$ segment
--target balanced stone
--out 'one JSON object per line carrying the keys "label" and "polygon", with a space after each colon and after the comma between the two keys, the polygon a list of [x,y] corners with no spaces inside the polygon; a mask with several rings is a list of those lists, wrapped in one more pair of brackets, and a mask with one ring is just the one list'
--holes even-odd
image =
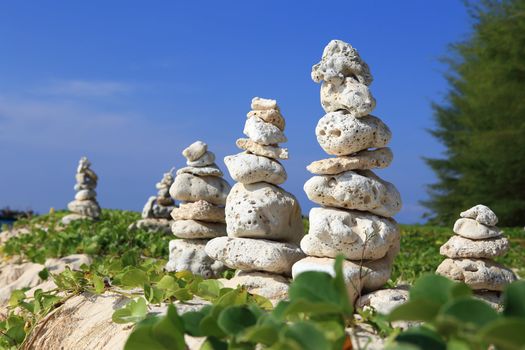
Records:
{"label": "balanced stone", "polygon": [[91,189],[84,189],[78,191],[75,196],[75,199],[80,201],[87,200],[91,199],[96,198],[96,191],[95,191]]}
{"label": "balanced stone", "polygon": [[210,222],[225,223],[225,211],[224,207],[216,206],[210,203],[203,200],[198,201],[189,203],[184,203],[180,204],[178,208],[174,208],[171,215],[174,220],[196,220]]}
{"label": "balanced stone", "polygon": [[341,172],[352,170],[361,170],[377,168],[385,168],[389,166],[393,158],[393,155],[390,148],[378,148],[380,149],[362,151],[348,156],[341,156],[333,158],[324,159],[312,162],[307,168],[307,170],[314,174],[323,175],[329,175],[343,173]]}
{"label": "balanced stone", "polygon": [[194,274],[202,276],[205,278],[211,278],[218,277],[227,268],[220,262],[214,260],[205,253],[205,247],[208,240],[194,240],[176,239],[169,242],[169,261],[166,266],[166,271],[189,271]]}
{"label": "balanced stone", "polygon": [[516,277],[511,270],[490,260],[474,259],[445,259],[438,267],[436,273],[457,281],[460,281],[465,283],[475,290],[485,290],[502,291],[505,286],[516,280]]}
{"label": "balanced stone", "polygon": [[196,141],[189,146],[185,149],[184,149],[182,153],[184,157],[186,157],[188,161],[195,161],[203,156],[207,151],[207,144],[201,141]]}
{"label": "balanced stone", "polygon": [[101,210],[99,205],[95,201],[87,200],[75,200],[68,203],[68,208],[71,212],[82,215],[82,216],[86,216],[94,218],[98,218],[101,214]]}
{"label": "balanced stone", "polygon": [[364,211],[368,211],[374,214],[386,217],[391,217],[397,213],[401,208],[401,197],[394,185],[379,178],[371,170],[363,170],[361,171],[349,171],[336,175],[314,176],[305,183],[304,189],[309,199],[321,205],[350,209],[354,209]]}
{"label": "balanced stone", "polygon": [[168,219],[160,218],[146,218],[138,221],[130,226],[131,230],[137,229],[141,229],[150,232],[158,232],[162,233],[167,234],[171,233],[170,225],[170,221]]}
{"label": "balanced stone", "polygon": [[270,145],[261,145],[249,139],[241,138],[236,141],[236,145],[241,149],[245,150],[251,153],[262,156],[275,159],[288,159],[288,149]]}
{"label": "balanced stone", "polygon": [[288,297],[289,284],[287,278],[281,275],[270,273],[255,271],[249,271],[247,272],[239,270],[234,277],[228,280],[226,279],[220,280],[226,288],[236,288],[240,286],[244,287],[250,293],[262,296],[270,300],[273,304],[277,304],[280,301]]}
{"label": "balanced stone", "polygon": [[461,218],[469,218],[474,219],[480,223],[489,226],[494,226],[498,223],[498,219],[495,213],[491,209],[484,205],[476,205],[468,210],[460,213]]}
{"label": "balanced stone", "polygon": [[285,127],[285,120],[282,115],[279,109],[268,109],[266,110],[253,110],[247,113],[247,118],[255,117],[259,118],[265,122],[270,123],[274,125],[282,131],[284,131]]}
{"label": "balanced stone", "polygon": [[486,258],[488,259],[504,255],[509,249],[509,242],[507,238],[503,237],[498,237],[480,240],[473,240],[457,235],[453,235],[440,249],[440,254],[450,258]]}
{"label": "balanced stone", "polygon": [[383,314],[389,314],[394,308],[403,304],[407,302],[409,298],[409,292],[408,288],[399,288],[385,289],[380,289],[364,295],[359,298],[356,302],[356,308],[360,309],[371,308],[377,312]]}
{"label": "balanced stone", "polygon": [[171,230],[174,235],[180,238],[191,239],[216,238],[214,237],[226,236],[226,227],[224,224],[220,223],[205,222],[196,220],[175,220],[171,225]]}
{"label": "balanced stone", "polygon": [[199,158],[193,161],[187,160],[186,164],[189,166],[194,167],[203,167],[208,166],[214,164],[215,159],[215,155],[212,151],[208,151],[205,153]]}
{"label": "balanced stone", "polygon": [[324,151],[330,154],[339,156],[352,154],[370,148],[376,148],[385,147],[389,142],[391,138],[391,130],[379,119],[370,115],[359,118],[354,117],[342,111],[337,111],[328,113],[319,120],[316,129],[317,140]]}
{"label": "balanced stone", "polygon": [[287,178],[287,174],[283,166],[278,161],[265,157],[247,153],[241,153],[231,156],[225,156],[224,161],[230,174],[235,181],[245,184],[249,184],[263,181],[269,183],[277,185],[285,182]]}
{"label": "balanced stone", "polygon": [[371,113],[377,104],[369,89],[366,85],[355,81],[354,78],[346,78],[343,84],[339,85],[332,84],[324,81],[321,88],[321,104],[326,113],[344,110],[350,115],[356,117],[362,117]]}
{"label": "balanced stone", "polygon": [[258,97],[254,97],[251,102],[251,109],[254,110],[269,110],[278,109],[277,102],[276,100],[272,99],[267,99]]}
{"label": "balanced stone", "polygon": [[236,183],[232,188],[229,194],[225,210],[228,236],[233,237],[261,238],[291,242],[299,242],[304,233],[300,206],[298,201],[293,195],[278,187],[270,184],[261,182],[262,183],[248,184]]}
{"label": "balanced stone", "polygon": [[181,174],[186,173],[198,176],[213,176],[222,177],[223,173],[218,167],[214,162],[212,165],[200,167],[190,166],[184,167],[180,169],[177,171],[177,175]]}
{"label": "balanced stone", "polygon": [[209,202],[216,205],[224,205],[228,194],[230,190],[230,186],[226,181],[219,177],[211,176],[205,176],[201,177],[184,173],[177,176],[176,177],[174,182],[170,189],[170,193],[171,197],[177,200],[191,202],[202,200]]}
{"label": "balanced stone", "polygon": [[205,249],[206,253],[211,257],[222,262],[230,268],[239,269],[246,271],[265,271],[280,274],[290,273],[293,263],[305,257],[297,245],[260,239],[220,237],[209,241]]}
{"label": "balanced stone", "polygon": [[471,239],[477,240],[497,237],[501,236],[501,231],[497,227],[493,226],[488,226],[484,225],[473,219],[465,218],[461,218],[456,221],[454,225],[453,231],[457,234],[464,237]]}
{"label": "balanced stone", "polygon": [[264,145],[272,145],[285,142],[287,141],[287,139],[283,132],[276,126],[270,123],[265,122],[261,119],[257,117],[252,117],[247,119],[245,125],[243,133],[247,136],[253,141],[259,144]]}
{"label": "balanced stone", "polygon": [[310,231],[301,241],[301,248],[308,256],[328,257],[333,258],[342,253],[348,260],[373,259],[379,259],[385,256],[392,246],[399,244],[400,236],[399,230],[394,220],[380,217],[362,212],[327,208],[313,208],[310,212]]}

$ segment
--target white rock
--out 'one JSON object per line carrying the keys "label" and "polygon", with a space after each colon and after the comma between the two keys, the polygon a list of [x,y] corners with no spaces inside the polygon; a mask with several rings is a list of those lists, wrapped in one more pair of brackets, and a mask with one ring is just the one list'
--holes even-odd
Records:
{"label": "white rock", "polygon": [[265,122],[261,119],[257,117],[251,117],[246,120],[245,126],[243,132],[248,137],[253,141],[259,144],[264,145],[272,145],[287,142],[287,138],[281,130],[273,124]]}
{"label": "white rock", "polygon": [[294,263],[305,256],[302,252],[299,247],[294,244],[270,241],[262,239],[220,237],[210,240],[207,244],[205,250],[208,255],[214,259],[220,261],[230,268],[238,269],[246,271],[262,271],[271,272],[279,274],[290,274],[291,268]]}
{"label": "white rock", "polygon": [[492,238],[501,236],[501,231],[497,227],[484,225],[473,219],[465,218],[460,218],[455,222],[453,230],[456,234],[467,238],[476,240],[483,239]]}
{"label": "white rock", "polygon": [[249,118],[253,117],[257,117],[261,119],[265,122],[270,123],[276,126],[282,131],[284,131],[286,123],[279,109],[269,109],[267,110],[253,110],[247,113],[247,117]]}
{"label": "white rock", "polygon": [[226,268],[222,263],[213,259],[206,254],[205,249],[208,240],[194,240],[176,239],[169,242],[169,260],[165,268],[168,271],[189,271],[194,274],[202,276],[205,278],[211,278],[218,277]]}
{"label": "white rock", "polygon": [[402,288],[395,288],[391,289],[380,289],[364,295],[359,298],[356,302],[356,308],[363,309],[368,307],[373,309],[382,314],[388,314],[395,308],[407,302],[409,298],[409,293],[408,288],[400,289]]}
{"label": "white rock", "polygon": [[207,151],[204,155],[194,161],[187,161],[186,164],[191,167],[206,167],[214,164],[215,160],[215,155],[212,151]]}
{"label": "white rock", "polygon": [[324,206],[328,206],[365,211],[368,211],[374,214],[386,217],[391,217],[401,210],[401,197],[394,185],[379,178],[372,171],[366,170],[360,171],[349,171],[336,175],[314,176],[305,183],[304,189],[309,199],[314,202]]}
{"label": "white rock", "polygon": [[74,214],[69,214],[65,216],[61,219],[61,223],[64,225],[68,225],[75,221],[82,220],[93,220],[93,218],[91,217],[72,213]]}
{"label": "white rock", "polygon": [[218,167],[215,163],[211,164],[212,165],[201,167],[188,166],[182,168],[177,171],[177,175],[181,174],[186,173],[198,176],[213,176],[222,177],[223,173]]}
{"label": "white rock", "polygon": [[283,166],[278,161],[265,157],[243,152],[232,156],[228,156],[224,158],[224,161],[232,178],[236,181],[245,184],[249,184],[259,182],[265,182],[277,185],[285,182],[287,178],[287,174]]}
{"label": "white rock", "polygon": [[436,273],[457,281],[460,281],[465,283],[475,290],[484,290],[501,291],[509,284],[516,280],[516,277],[511,270],[490,260],[474,259],[450,259],[446,258],[437,268]]}
{"label": "white rock", "polygon": [[322,106],[326,113],[344,110],[350,115],[356,117],[362,117],[370,114],[374,109],[376,105],[375,99],[367,86],[356,81],[352,78],[346,78],[343,84],[339,85],[332,84],[328,82],[322,82],[320,98]]}
{"label": "white rock", "polygon": [[319,82],[323,80],[335,84],[341,84],[345,77],[355,77],[356,80],[366,85],[370,85],[373,79],[368,66],[361,58],[356,49],[349,44],[339,40],[332,40],[324,49],[321,61],[312,67],[311,77],[315,82]]}
{"label": "white rock", "polygon": [[224,207],[216,206],[208,202],[201,200],[189,203],[182,203],[178,208],[174,208],[171,213],[171,217],[175,220],[197,220],[201,221],[212,222],[225,223],[225,211]]}
{"label": "white rock", "polygon": [[324,151],[330,154],[339,156],[352,154],[370,148],[376,148],[385,147],[389,142],[391,138],[391,130],[379,119],[370,115],[359,118],[354,117],[341,111],[327,113],[318,122],[316,129],[317,140]]}
{"label": "white rock", "polygon": [[479,204],[459,214],[463,218],[469,218],[474,219],[480,223],[489,226],[494,226],[498,223],[498,219],[495,213],[488,207],[484,205]]}
{"label": "white rock", "polygon": [[200,177],[189,174],[181,174],[176,176],[175,180],[170,189],[170,193],[171,197],[177,200],[187,202],[194,202],[200,200],[204,200],[216,205],[224,205],[226,202],[226,198],[231,188],[229,184],[222,178],[213,176]]}
{"label": "white rock", "polygon": [[101,210],[99,204],[94,200],[85,200],[81,201],[75,200],[68,203],[68,209],[72,212],[84,216],[88,216],[94,218],[98,218],[101,214]]}
{"label": "white rock", "polygon": [[307,168],[307,170],[314,174],[323,175],[330,175],[342,173],[342,172],[352,170],[363,170],[377,168],[385,168],[389,166],[393,159],[393,155],[390,148],[380,148],[378,149],[361,151],[355,154],[347,156],[342,156],[324,159],[312,162]]}
{"label": "white rock", "polygon": [[509,249],[509,241],[504,237],[498,237],[480,240],[473,240],[457,235],[453,235],[440,249],[440,254],[452,258],[488,258],[488,259],[504,255]]}
{"label": "white rock", "polygon": [[80,201],[85,200],[94,199],[96,196],[96,191],[89,189],[85,189],[77,192],[75,196],[75,199]]}
{"label": "white rock", "polygon": [[129,227],[130,230],[141,229],[147,232],[152,233],[156,233],[169,234],[171,233],[170,222],[168,219],[162,218],[148,218],[137,221]]}
{"label": "white rock", "polygon": [[195,161],[203,156],[207,151],[207,144],[201,141],[196,141],[189,146],[185,149],[183,150],[182,155],[189,161]]}
{"label": "white rock", "polygon": [[249,293],[260,295],[270,300],[275,305],[280,301],[288,298],[289,283],[289,279],[281,275],[270,273],[252,271],[248,272],[242,271],[239,270],[233,278],[229,280],[225,279],[220,280],[226,288],[237,288],[238,286],[242,286],[247,289]]}
{"label": "white rock", "polygon": [[393,219],[389,219],[357,211],[327,208],[314,208],[309,212],[310,226],[309,232],[301,241],[301,249],[309,256],[334,258],[341,253],[349,260],[372,259],[376,260],[384,257],[392,246],[399,244],[400,237],[399,230],[396,223]]}
{"label": "white rock", "polygon": [[176,236],[180,238],[189,239],[194,239],[213,238],[222,236],[226,236],[226,225],[221,223],[204,222],[195,220],[178,220],[172,222],[171,227],[172,233]]}
{"label": "white rock", "polygon": [[153,206],[155,203],[157,197],[155,196],[150,196],[147,201],[143,208],[142,213],[141,215],[143,219],[149,218],[153,218],[154,217],[153,212]]}
{"label": "white rock", "polygon": [[300,205],[298,201],[293,195],[278,187],[270,184],[264,183],[246,184],[236,183],[232,188],[226,202],[225,210],[228,236],[233,237],[260,238],[298,243],[304,234]]}
{"label": "white rock", "polygon": [[274,159],[288,159],[288,148],[282,148],[275,146],[271,146],[261,145],[249,139],[240,138],[236,141],[236,145],[241,149],[257,155],[263,156]]}
{"label": "white rock", "polygon": [[276,100],[271,99],[267,99],[258,97],[254,97],[251,102],[251,109],[256,110],[263,110],[278,109],[277,102]]}

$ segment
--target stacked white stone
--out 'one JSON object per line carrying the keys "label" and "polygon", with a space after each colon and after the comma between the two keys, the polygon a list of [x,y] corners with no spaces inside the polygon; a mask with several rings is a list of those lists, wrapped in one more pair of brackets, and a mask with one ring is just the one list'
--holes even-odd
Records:
{"label": "stacked white stone", "polygon": [[493,258],[505,255],[509,249],[509,241],[502,236],[502,232],[496,226],[498,219],[494,212],[489,208],[483,205],[478,205],[460,214],[461,218],[455,222],[453,230],[456,235],[450,238],[440,249],[440,254],[447,257],[438,267],[436,273],[454,280],[464,282],[476,291],[502,291],[505,286],[516,279],[515,274],[509,269],[493,261]]}
{"label": "stacked white stone", "polygon": [[173,169],[168,172],[164,173],[163,178],[156,184],[156,188],[158,191],[157,196],[150,196],[142,211],[142,219],[135,223],[134,227],[145,230],[149,232],[171,233],[170,222],[170,214],[175,207],[175,203],[169,194],[169,190],[174,181],[173,173]]}
{"label": "stacked white stone", "polygon": [[321,103],[326,113],[319,121],[316,130],[317,140],[325,152],[336,157],[313,162],[306,168],[315,175],[305,183],[304,189],[309,199],[322,206],[311,210],[309,216],[310,224],[309,233],[301,240],[301,249],[309,256],[294,264],[292,271],[294,277],[305,271],[323,271],[333,274],[334,257],[341,254],[346,258],[343,268],[350,298],[353,302],[362,292],[372,291],[382,287],[390,276],[393,260],[399,249],[400,234],[397,224],[392,218],[401,208],[401,197],[394,185],[381,179],[369,169],[389,167],[393,157],[391,150],[386,147],[391,138],[391,131],[380,119],[370,114],[375,107],[375,100],[369,89],[372,79],[368,66],[350,44],[335,39],[325,47],[321,61],[312,67],[312,80],[322,82],[321,93]]}
{"label": "stacked white stone", "polygon": [[232,178],[237,182],[226,199],[226,220],[228,237],[215,238],[206,245],[206,252],[213,258],[222,262],[229,267],[240,270],[234,278],[227,283],[231,286],[244,285],[250,290],[273,300],[286,297],[288,288],[288,279],[293,263],[304,257],[298,245],[304,234],[300,205],[294,196],[278,186],[287,180],[286,170],[277,159],[288,159],[288,150],[277,145],[288,140],[284,134],[285,122],[276,101],[256,97],[252,101],[243,132],[249,139],[239,139],[236,144],[246,152],[225,157],[224,161]]}
{"label": "stacked white stone", "polygon": [[208,151],[208,145],[201,141],[196,141],[182,152],[183,156],[187,159],[187,166],[178,170],[174,181],[170,188],[169,192],[172,198],[181,202],[178,208],[174,208],[171,212],[171,216],[174,220],[171,225],[171,231],[179,238],[169,242],[169,260],[166,266],[167,271],[188,271],[206,278],[217,277],[226,269],[223,264],[214,260],[207,255],[204,250],[206,243],[212,238],[226,235],[226,230],[224,208],[227,196],[231,188],[229,184],[222,178],[223,173],[214,162],[215,158],[214,152]]}
{"label": "stacked white stone", "polygon": [[68,224],[73,221],[83,219],[97,220],[101,214],[101,209],[96,199],[97,194],[95,190],[98,182],[98,177],[94,171],[90,168],[91,164],[86,157],[82,157],[77,168],[76,179],[76,185],[73,187],[76,192],[75,199],[68,204],[68,209],[73,213],[66,216],[62,219],[62,224]]}

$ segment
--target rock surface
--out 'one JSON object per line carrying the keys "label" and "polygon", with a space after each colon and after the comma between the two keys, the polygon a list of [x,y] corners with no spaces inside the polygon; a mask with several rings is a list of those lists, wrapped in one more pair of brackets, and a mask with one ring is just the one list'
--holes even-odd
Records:
{"label": "rock surface", "polygon": [[465,211],[460,213],[461,218],[469,218],[473,219],[482,224],[489,226],[494,226],[498,223],[498,219],[495,213],[491,209],[484,205],[479,204]]}
{"label": "rock surface", "polygon": [[440,254],[450,258],[486,258],[488,259],[504,255],[509,249],[509,242],[507,238],[503,237],[499,237],[482,240],[471,240],[458,235],[453,235],[440,249]]}
{"label": "rock surface", "polygon": [[339,85],[323,82],[321,89],[321,104],[325,112],[333,112],[341,110],[345,110],[350,115],[357,118],[365,116],[371,113],[377,104],[367,85],[356,82],[354,78],[350,77],[344,80],[343,84]]}
{"label": "rock surface", "polygon": [[259,118],[265,122],[270,123],[276,126],[283,132],[285,128],[285,121],[279,109],[268,109],[266,110],[253,110],[247,113],[247,118],[255,117]]}
{"label": "rock surface", "polygon": [[280,301],[288,298],[289,283],[289,279],[283,276],[271,273],[259,272],[253,271],[249,272],[239,271],[231,280],[222,279],[220,280],[226,288],[237,288],[238,286],[242,286],[248,290],[248,292],[262,296],[270,300],[275,305]]}
{"label": "rock surface", "polygon": [[101,210],[99,206],[96,202],[89,200],[83,201],[75,200],[70,202],[69,202],[67,206],[70,211],[77,214],[84,216],[88,216],[94,218],[98,218],[101,214]]}
{"label": "rock surface", "polygon": [[288,148],[283,148],[276,146],[271,146],[260,145],[249,139],[241,138],[236,141],[236,145],[241,149],[257,155],[275,159],[288,159]]}
{"label": "rock surface", "polygon": [[172,198],[182,201],[194,202],[200,200],[204,200],[216,205],[224,205],[226,202],[226,198],[230,190],[230,186],[226,181],[221,178],[213,176],[200,177],[185,173],[177,176],[173,184],[170,189],[170,194]]}
{"label": "rock surface", "polygon": [[341,156],[333,158],[324,159],[312,162],[307,168],[307,170],[314,174],[321,175],[332,175],[351,170],[363,170],[377,168],[386,168],[392,163],[393,155],[390,148],[380,148],[375,150],[366,150],[347,156]]}
{"label": "rock surface", "polygon": [[461,218],[456,221],[454,225],[453,231],[457,234],[466,238],[476,240],[480,240],[497,237],[501,236],[501,231],[497,227],[484,225],[473,219],[465,218]]}
{"label": "rock surface", "polygon": [[142,219],[133,224],[130,227],[131,230],[136,229],[141,229],[151,233],[162,233],[167,234],[171,233],[170,222],[168,219],[158,218],[159,219],[153,218],[149,218],[145,219]]}
{"label": "rock surface", "polygon": [[186,164],[191,167],[205,167],[214,164],[215,160],[215,155],[212,151],[208,151],[205,153],[199,158],[193,161],[187,160]]}
{"label": "rock surface", "polygon": [[270,123],[265,122],[261,119],[257,117],[252,117],[247,119],[245,125],[243,133],[250,139],[255,142],[262,145],[272,145],[287,142],[287,139],[283,132],[276,126]]}
{"label": "rock surface", "polygon": [[225,157],[224,161],[232,178],[236,181],[245,184],[249,184],[259,182],[265,182],[277,185],[285,182],[287,178],[287,174],[283,166],[277,161],[273,159],[248,153],[239,153],[239,154]]}
{"label": "rock surface", "polygon": [[182,155],[189,161],[195,161],[202,157],[207,151],[208,149],[207,144],[201,141],[196,141],[189,146],[185,149],[183,150]]}
{"label": "rock surface", "polygon": [[267,99],[258,97],[254,97],[251,102],[251,109],[254,110],[269,110],[278,109],[277,102],[276,100],[272,99]]}
{"label": "rock surface", "polygon": [[199,167],[189,166],[182,168],[177,171],[177,175],[179,175],[185,173],[194,175],[199,176],[214,176],[221,177],[223,176],[223,172],[219,169],[215,163],[208,166],[203,167]]}
{"label": "rock surface", "polygon": [[409,288],[401,288],[397,288],[389,289],[380,289],[367,294],[361,296],[356,302],[355,308],[364,309],[368,307],[373,309],[382,314],[389,314],[394,308],[403,304],[408,301],[409,297]]}
{"label": "rock surface", "polygon": [[166,271],[189,271],[194,274],[202,276],[205,278],[211,278],[218,277],[226,268],[222,263],[211,258],[205,253],[205,247],[208,240],[202,239],[203,240],[193,239],[191,240],[181,239],[170,240],[169,247],[169,260],[166,266]]}
{"label": "rock surface", "polygon": [[224,207],[216,206],[208,202],[203,200],[198,201],[189,203],[184,203],[180,204],[178,208],[174,208],[171,215],[174,220],[196,220],[210,222],[225,223],[225,212]]}
{"label": "rock surface", "polygon": [[226,227],[223,223],[218,223],[206,222],[194,220],[177,220],[172,222],[171,226],[171,230],[174,235],[180,238],[189,239],[194,239],[213,238],[222,236],[226,236]]}

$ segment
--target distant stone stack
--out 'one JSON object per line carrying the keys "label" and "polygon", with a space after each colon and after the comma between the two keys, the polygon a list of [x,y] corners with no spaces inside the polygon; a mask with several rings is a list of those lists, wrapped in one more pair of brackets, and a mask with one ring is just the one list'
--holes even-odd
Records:
{"label": "distant stone stack", "polygon": [[173,173],[173,169],[168,172],[164,173],[163,178],[156,184],[156,188],[158,191],[157,196],[150,196],[142,211],[142,219],[133,224],[131,228],[136,228],[145,230],[151,232],[170,233],[171,231],[170,225],[171,221],[171,216],[170,215],[175,206],[175,201],[170,197],[169,190],[174,181]]}
{"label": "distant stone stack", "polygon": [[101,215],[101,209],[96,199],[97,194],[95,190],[97,186],[98,177],[94,171],[90,168],[91,164],[86,157],[82,157],[79,162],[76,175],[76,185],[73,187],[76,192],[75,198],[72,202],[68,203],[68,209],[73,213],[66,216],[62,219],[62,223],[66,225],[73,221],[82,219],[97,220]]}
{"label": "distant stone stack", "polygon": [[333,274],[334,258],[341,253],[346,259],[343,268],[350,298],[354,301],[360,294],[381,288],[389,279],[393,260],[399,249],[400,234],[397,224],[392,218],[401,208],[401,197],[394,185],[379,178],[371,169],[389,167],[393,157],[391,150],[386,147],[391,138],[391,131],[380,119],[370,114],[375,107],[375,100],[369,89],[372,79],[368,66],[350,44],[334,39],[324,49],[322,61],[312,67],[312,79],[316,82],[322,82],[321,93],[321,104],[326,113],[319,121],[316,128],[317,140],[325,152],[336,157],[315,161],[306,168],[315,175],[305,183],[304,189],[309,199],[322,206],[311,209],[309,217],[310,223],[309,233],[301,240],[301,248],[309,256],[294,264],[292,272],[294,277],[305,271],[323,271]]}
{"label": "distant stone stack", "polygon": [[227,282],[227,286],[244,285],[250,290],[273,300],[287,297],[288,281],[293,263],[304,257],[298,245],[304,234],[300,205],[294,196],[278,186],[286,181],[288,175],[279,160],[288,158],[288,150],[277,145],[287,141],[284,131],[285,121],[275,100],[256,98],[252,100],[251,109],[245,124],[244,133],[249,139],[238,139],[237,146],[246,152],[225,157],[224,161],[232,178],[237,182],[233,187],[226,201],[226,220],[228,237],[215,238],[206,245],[207,254],[231,268],[240,270],[233,279]]}
{"label": "distant stone stack", "polygon": [[169,191],[172,198],[181,202],[178,208],[172,210],[171,215],[174,221],[171,225],[171,232],[180,239],[171,240],[169,246],[169,261],[166,266],[167,271],[182,271],[186,270],[206,278],[217,277],[226,269],[223,264],[210,258],[205,252],[204,248],[209,239],[226,235],[226,230],[224,208],[227,196],[231,188],[229,184],[222,178],[223,173],[214,162],[215,158],[214,152],[208,151],[208,145],[201,141],[196,141],[182,152],[183,156],[187,159],[187,166],[178,170],[174,181]]}
{"label": "distant stone stack", "polygon": [[505,255],[509,249],[509,242],[496,226],[498,219],[494,212],[489,208],[483,205],[476,206],[460,214],[461,218],[455,222],[453,230],[456,235],[450,238],[440,249],[440,254],[447,258],[438,266],[436,273],[457,281],[464,282],[477,292],[488,291],[501,292],[505,286],[516,279],[515,274],[509,269],[493,261],[493,258]]}

